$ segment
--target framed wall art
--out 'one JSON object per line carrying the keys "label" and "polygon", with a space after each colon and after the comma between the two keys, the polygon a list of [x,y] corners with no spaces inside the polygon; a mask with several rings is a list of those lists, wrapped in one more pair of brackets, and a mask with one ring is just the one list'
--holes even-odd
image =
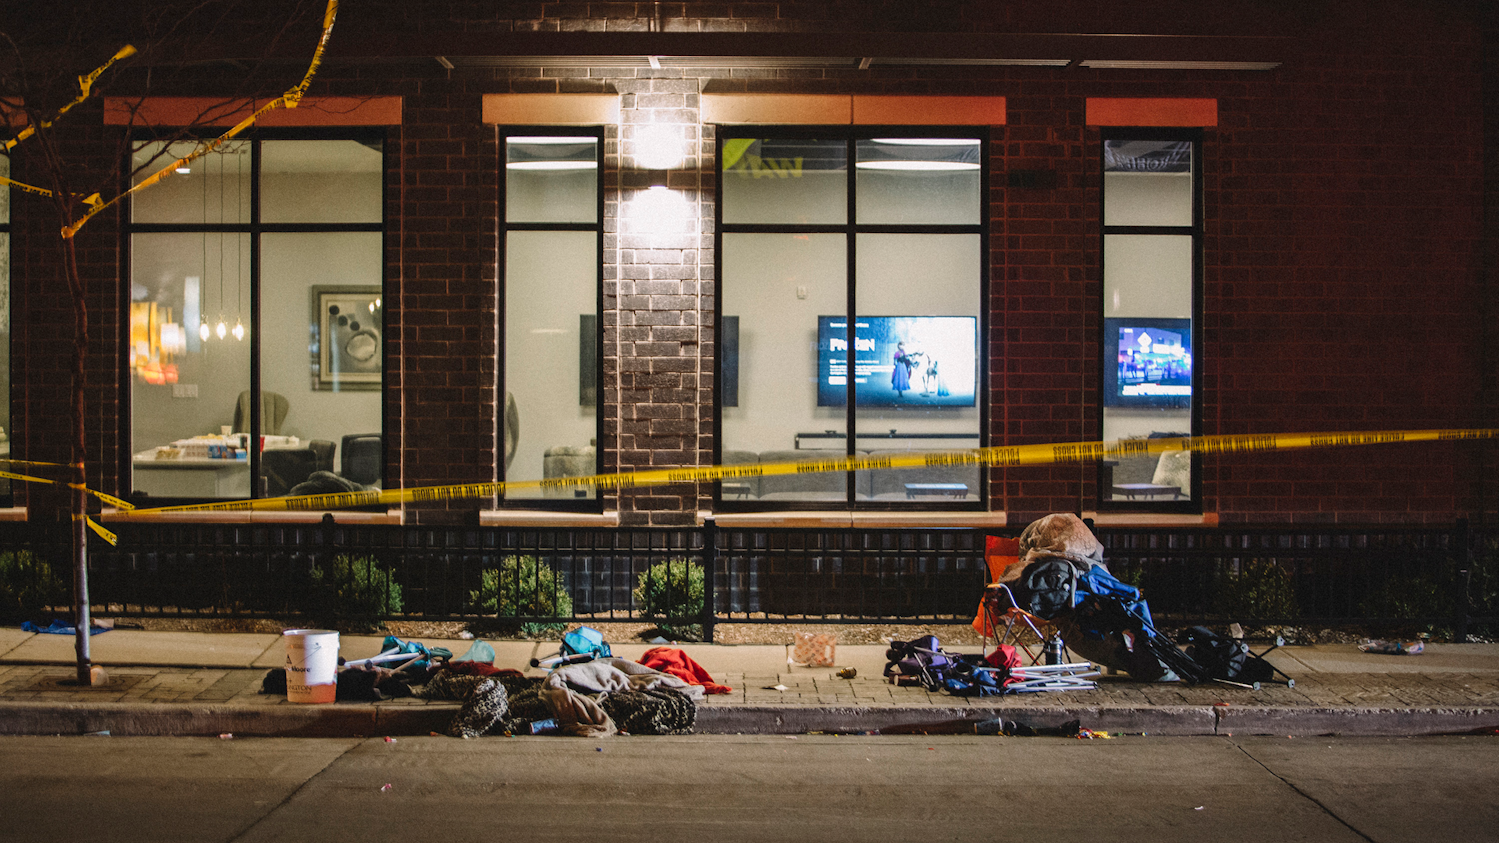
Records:
{"label": "framed wall art", "polygon": [[381,289],[377,286],[313,286],[311,290],[311,322],[314,332],[312,351],[312,382],[315,390],[376,390],[381,387],[383,364],[383,306]]}

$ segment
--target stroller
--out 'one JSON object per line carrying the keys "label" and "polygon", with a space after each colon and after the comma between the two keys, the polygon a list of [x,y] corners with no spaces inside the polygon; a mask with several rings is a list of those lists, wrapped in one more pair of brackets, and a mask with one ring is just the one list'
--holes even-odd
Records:
{"label": "stroller", "polygon": [[611,648],[599,631],[587,626],[583,626],[564,635],[558,654],[545,658],[531,658],[530,667],[550,669],[564,665],[587,662],[597,658],[608,658],[612,656]]}
{"label": "stroller", "polygon": [[1090,678],[1098,675],[1090,663],[1022,666],[1020,657],[1013,646],[999,646],[991,654],[954,654],[943,651],[936,637],[928,635],[909,642],[892,641],[887,653],[887,664],[883,673],[894,684],[920,684],[930,691],[944,691],[955,696],[984,696],[1044,691],[1085,690],[1097,688]]}

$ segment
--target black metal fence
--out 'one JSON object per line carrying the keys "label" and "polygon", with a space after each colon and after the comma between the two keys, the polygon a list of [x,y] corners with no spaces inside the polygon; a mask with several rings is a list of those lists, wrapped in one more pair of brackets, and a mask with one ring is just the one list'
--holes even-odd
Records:
{"label": "black metal fence", "polygon": [[[90,547],[90,601],[98,615],[302,619],[308,622],[413,619],[513,625],[637,621],[677,627],[698,626],[710,641],[715,623],[969,623],[988,575],[983,532],[966,529],[751,529],[745,528],[553,529],[360,525],[326,521],[321,524],[120,524],[116,547],[96,540]],[[1113,573],[1143,588],[1158,621],[1166,623],[1228,622],[1422,625],[1459,634],[1491,630],[1499,616],[1499,530],[1473,530],[1462,522],[1446,528],[1265,527],[1206,529],[1098,528]],[[70,579],[66,534],[34,525],[4,524],[0,526],[0,615],[65,609]]]}

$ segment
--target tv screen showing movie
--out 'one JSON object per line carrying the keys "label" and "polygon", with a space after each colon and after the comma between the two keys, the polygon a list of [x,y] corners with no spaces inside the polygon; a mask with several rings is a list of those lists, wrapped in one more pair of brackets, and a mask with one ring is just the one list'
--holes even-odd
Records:
{"label": "tv screen showing movie", "polygon": [[[853,370],[857,407],[973,407],[977,388],[977,318],[969,316],[860,316],[855,320]],[[818,406],[845,406],[849,372],[849,346],[848,318],[840,316],[820,316],[818,328]]]}
{"label": "tv screen showing movie", "polygon": [[1138,319],[1106,318],[1105,326],[1104,402],[1106,406],[1125,407],[1186,407],[1190,405],[1192,389],[1191,323],[1189,319]]}

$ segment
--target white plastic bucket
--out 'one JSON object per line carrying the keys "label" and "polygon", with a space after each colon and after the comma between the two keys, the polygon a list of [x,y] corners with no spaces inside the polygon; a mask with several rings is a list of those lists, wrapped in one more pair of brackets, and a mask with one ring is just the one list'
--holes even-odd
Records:
{"label": "white plastic bucket", "polygon": [[288,700],[295,703],[330,703],[336,699],[336,674],[339,648],[338,631],[311,629],[292,629],[282,632],[286,642],[286,679]]}

